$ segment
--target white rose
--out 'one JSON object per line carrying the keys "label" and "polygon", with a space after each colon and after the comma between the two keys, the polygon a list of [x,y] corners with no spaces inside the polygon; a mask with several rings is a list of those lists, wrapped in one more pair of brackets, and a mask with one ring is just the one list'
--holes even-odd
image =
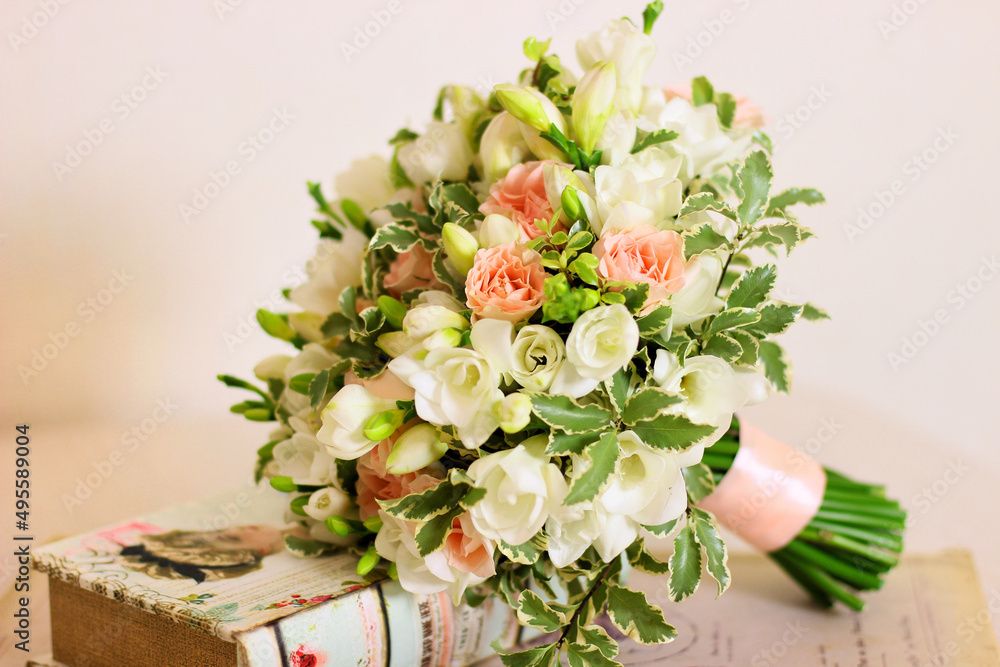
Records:
{"label": "white rose", "polygon": [[619,434],[620,456],[617,467],[617,473],[600,497],[601,503],[610,514],[624,515],[642,525],[659,525],[678,517],[684,512],[687,506],[686,486],[681,471],[682,460],[674,453],[651,448],[632,431],[626,431]]}
{"label": "white rose", "polygon": [[487,455],[473,462],[468,471],[477,487],[485,490],[485,496],[470,511],[474,525],[486,537],[516,545],[526,543],[543,527],[550,514],[559,507],[567,492],[567,485],[560,470],[544,452],[547,442],[546,436],[535,436],[524,441],[514,448]]}
{"label": "white rose", "polygon": [[594,173],[592,189],[580,194],[580,200],[586,211],[592,227],[598,236],[621,231],[640,225],[650,225],[663,229],[669,229],[682,206],[683,186],[677,175],[682,163],[682,158],[672,155],[660,147],[652,147],[633,155],[628,155],[615,166],[607,165],[599,166]]}
{"label": "white rose", "polygon": [[[383,523],[375,539],[376,550],[381,557],[395,563],[400,585],[407,592],[418,595],[429,595],[447,591],[455,604],[459,604],[467,587],[478,585],[496,573],[492,560],[477,572],[468,572],[452,566],[444,550],[438,550],[425,557],[420,555],[414,539],[415,530],[413,524],[398,519],[380,510],[379,515]],[[468,514],[459,518],[464,533],[483,545],[491,555],[495,547],[491,541],[483,539],[474,533],[475,529],[468,521]]]}
{"label": "white rose", "polygon": [[356,160],[351,163],[348,170],[336,176],[334,183],[338,197],[353,200],[366,214],[389,203],[392,199],[395,193],[390,176],[388,160],[376,155]]}
{"label": "white rose", "polygon": [[278,443],[273,450],[275,469],[275,475],[290,477],[296,484],[311,486],[326,486],[332,483],[334,460],[318,440],[313,436],[306,433],[296,433],[290,438]]}
{"label": "white rose", "polygon": [[615,96],[615,104],[620,108],[634,111],[639,108],[642,97],[642,79],[655,58],[656,48],[654,40],[628,20],[620,19],[609,22],[601,31],[585,33],[577,42],[576,49],[578,61],[584,70],[589,70],[602,61],[614,64],[617,75],[617,88]]}
{"label": "white rose", "polygon": [[301,508],[310,517],[318,521],[323,521],[332,516],[338,516],[347,517],[357,513],[357,506],[351,497],[338,487],[327,487],[318,490],[311,494],[308,503]]}
{"label": "white rose", "polygon": [[527,325],[519,331],[513,343],[511,376],[524,388],[534,391],[544,391],[549,388],[556,374],[564,363],[566,352],[562,338],[552,329],[543,325]]}
{"label": "white rose", "polygon": [[706,253],[697,256],[692,260],[688,268],[684,287],[670,297],[670,305],[672,309],[672,326],[680,328],[721,311],[724,307],[724,302],[716,294],[723,268],[723,261],[714,254]]}
{"label": "white rose", "polygon": [[368,245],[368,238],[352,227],[343,230],[343,239],[339,241],[323,240],[318,245],[315,257],[306,263],[305,268],[308,281],[290,290],[289,299],[303,309],[326,316],[339,309],[339,297],[344,288],[360,284],[362,255]]}
{"label": "white rose", "polygon": [[400,164],[410,179],[415,183],[420,184],[443,180],[457,181],[465,179],[474,157],[465,133],[458,124],[436,121],[432,121],[424,134],[418,138],[399,147],[397,155]]}
{"label": "white rose", "polygon": [[668,102],[663,90],[658,88],[645,88],[642,107],[639,113],[639,127],[647,131],[662,129],[673,130],[679,134],[678,138],[665,145],[665,149],[683,159],[678,175],[685,187],[697,176],[708,176],[724,164],[740,157],[750,145],[751,135],[746,133],[732,134],[726,132],[719,123],[715,104],[708,104],[695,107],[687,100],[681,97],[675,97]]}
{"label": "white rose", "polygon": [[567,359],[580,376],[599,381],[606,380],[630,361],[637,351],[639,340],[639,327],[627,308],[619,303],[613,305],[599,306],[583,313],[574,324],[566,343],[566,351]]}
{"label": "white rose", "polygon": [[326,446],[329,453],[336,458],[343,460],[355,460],[371,450],[377,443],[365,437],[364,430],[368,421],[377,414],[396,408],[396,401],[379,398],[360,385],[345,385],[330,401],[322,413],[322,426],[317,434],[317,439]]}
{"label": "white rose", "polygon": [[464,446],[471,449],[477,448],[485,442],[499,425],[492,411],[493,405],[504,397],[498,386],[499,375],[484,356],[474,350],[463,348],[440,348],[431,351],[421,360],[409,353],[388,362],[389,370],[415,390],[415,405],[417,413],[423,420],[439,425],[453,425]]}

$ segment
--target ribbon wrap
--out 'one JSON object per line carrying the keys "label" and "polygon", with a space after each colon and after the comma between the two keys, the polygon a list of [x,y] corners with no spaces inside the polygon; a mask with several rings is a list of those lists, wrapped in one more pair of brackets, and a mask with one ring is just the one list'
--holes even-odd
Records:
{"label": "ribbon wrap", "polygon": [[826,485],[826,473],[818,462],[768,435],[754,426],[743,421],[740,432],[740,447],[729,472],[725,474],[713,493],[703,499],[699,505],[714,514],[718,521],[756,548],[764,552],[778,551],[792,541],[813,518],[821,505]]}

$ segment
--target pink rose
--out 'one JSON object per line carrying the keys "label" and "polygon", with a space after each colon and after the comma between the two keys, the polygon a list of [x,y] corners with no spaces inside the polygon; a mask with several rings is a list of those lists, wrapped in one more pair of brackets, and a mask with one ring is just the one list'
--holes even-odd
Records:
{"label": "pink rose", "polygon": [[669,295],[682,289],[685,284],[685,268],[682,237],[677,232],[659,230],[650,225],[640,225],[618,233],[605,235],[595,244],[593,252],[599,260],[598,273],[609,280],[633,283],[647,283],[650,287],[647,305],[665,300]]}
{"label": "pink rose", "polygon": [[516,244],[504,244],[492,248],[479,250],[476,254],[474,264],[467,276],[466,285],[467,304],[478,316],[518,322],[527,319],[538,310],[544,300],[543,287],[547,275],[540,263],[540,255]]}
{"label": "pink rose", "polygon": [[535,224],[535,220],[552,218],[554,211],[547,197],[543,174],[543,166],[547,163],[559,164],[552,161],[533,161],[513,166],[505,177],[491,186],[489,198],[478,208],[484,215],[499,214],[509,218],[519,227],[524,241],[536,238],[542,234]]}
{"label": "pink rose", "polygon": [[433,255],[418,243],[411,250],[401,253],[394,259],[384,280],[384,285],[391,295],[398,298],[405,292],[418,289],[442,289],[446,286],[439,282],[432,269]]}
{"label": "pink rose", "polygon": [[419,422],[414,420],[399,429],[389,438],[382,441],[367,453],[358,459],[357,470],[359,478],[356,487],[361,521],[378,515],[379,508],[378,501],[397,499],[413,493],[418,493],[434,486],[440,482],[441,477],[437,476],[437,472],[426,468],[418,472],[396,475],[389,473],[386,468],[386,461],[397,439],[411,426]]}
{"label": "pink rose", "polygon": [[452,533],[447,537],[443,547],[443,552],[446,556],[451,567],[460,571],[470,573],[482,578],[488,578],[496,573],[493,557],[494,546],[492,542],[480,534],[473,525],[470,514],[466,512],[453,520]]}
{"label": "pink rose", "polygon": [[[766,125],[766,120],[761,109],[748,98],[741,96],[734,96],[737,104],[735,116],[732,124],[733,128],[758,129]],[[692,94],[690,85],[668,87],[664,92],[667,103],[678,96],[691,102]]]}
{"label": "pink rose", "polygon": [[413,400],[415,395],[413,388],[407,385],[390,371],[387,369],[375,377],[366,379],[359,378],[352,370],[348,370],[344,376],[345,384],[362,386],[378,398],[400,401]]}

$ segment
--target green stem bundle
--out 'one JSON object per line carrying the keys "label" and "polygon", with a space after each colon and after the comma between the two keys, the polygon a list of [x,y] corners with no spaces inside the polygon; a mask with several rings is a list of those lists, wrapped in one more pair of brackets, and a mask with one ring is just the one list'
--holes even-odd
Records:
{"label": "green stem bundle", "polygon": [[[906,514],[897,501],[887,498],[884,486],[861,483],[826,468],[827,483],[821,506],[809,524],[786,546],[768,555],[819,604],[830,608],[837,601],[859,612],[865,604],[857,593],[881,588],[886,574],[898,564],[903,545]],[[707,449],[703,461],[712,471],[716,484],[720,482],[732,466],[740,447],[738,424],[734,419],[734,427],[718,443]]]}

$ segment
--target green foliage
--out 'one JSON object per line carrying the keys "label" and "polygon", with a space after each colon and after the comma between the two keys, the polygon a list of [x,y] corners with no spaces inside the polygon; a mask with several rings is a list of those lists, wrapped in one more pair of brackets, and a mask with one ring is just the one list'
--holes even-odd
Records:
{"label": "green foliage", "polygon": [[650,604],[642,592],[611,584],[608,588],[608,611],[610,620],[625,635],[643,644],[657,644],[669,642],[677,636],[675,628],[667,623],[659,606]]}
{"label": "green foliage", "polygon": [[612,412],[594,404],[583,406],[568,396],[555,394],[531,394],[533,413],[551,427],[568,434],[576,434],[607,429],[612,423]]}
{"label": "green foliage", "polygon": [[674,551],[669,560],[670,572],[668,583],[669,590],[672,600],[680,601],[694,593],[699,583],[702,572],[702,555],[693,530],[690,520],[674,539]]}
{"label": "green foliage", "polygon": [[581,472],[577,472],[575,462],[569,492],[564,501],[564,506],[592,500],[610,483],[610,479],[616,468],[620,454],[618,435],[617,431],[605,431],[596,442],[590,444],[584,449],[582,458],[576,461],[587,461],[587,467]]}

